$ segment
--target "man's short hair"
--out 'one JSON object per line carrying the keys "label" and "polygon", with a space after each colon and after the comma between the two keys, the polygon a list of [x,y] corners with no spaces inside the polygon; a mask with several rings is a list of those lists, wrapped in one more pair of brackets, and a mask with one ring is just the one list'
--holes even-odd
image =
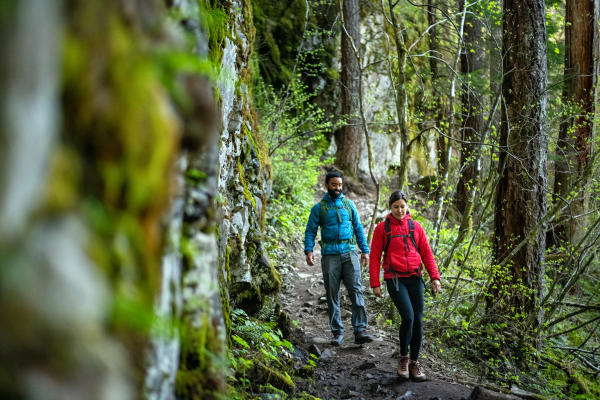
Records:
{"label": "man's short hair", "polygon": [[325,179],[325,184],[327,185],[332,178],[339,178],[343,180],[343,175],[339,172],[334,170],[327,173]]}

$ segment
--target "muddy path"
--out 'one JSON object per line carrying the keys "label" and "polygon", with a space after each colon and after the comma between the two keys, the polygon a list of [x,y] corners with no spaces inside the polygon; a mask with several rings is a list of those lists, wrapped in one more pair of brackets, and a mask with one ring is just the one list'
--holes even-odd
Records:
{"label": "muddy path", "polygon": [[[469,398],[472,388],[452,382],[452,374],[444,364],[427,353],[427,331],[424,335],[424,342],[420,361],[428,378],[427,382],[400,381],[396,375],[398,339],[398,331],[384,322],[385,318],[376,318],[384,306],[383,300],[374,297],[369,286],[367,268],[363,269],[363,286],[369,321],[368,332],[376,338],[373,342],[361,345],[355,345],[350,319],[351,313],[346,288],[342,285],[342,317],[345,328],[345,341],[338,348],[329,344],[331,338],[320,263],[320,246],[315,246],[316,266],[307,266],[302,249],[302,243],[295,243],[292,261],[284,278],[280,301],[283,309],[293,321],[294,331],[292,341],[305,352],[309,352],[318,356],[313,373],[297,383],[298,389],[322,399],[379,399],[428,400],[433,399],[456,400]],[[351,196],[357,206],[363,224],[371,206],[368,201]]]}

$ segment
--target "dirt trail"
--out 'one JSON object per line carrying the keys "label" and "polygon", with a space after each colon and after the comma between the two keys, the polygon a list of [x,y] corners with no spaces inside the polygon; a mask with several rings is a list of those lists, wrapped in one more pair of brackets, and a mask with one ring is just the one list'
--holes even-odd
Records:
{"label": "dirt trail", "polygon": [[[376,337],[374,342],[362,345],[355,345],[350,318],[350,305],[345,288],[342,283],[342,317],[347,335],[341,347],[334,347],[329,344],[331,333],[329,327],[320,262],[320,253],[319,246],[315,246],[316,266],[308,266],[301,250],[302,246],[298,244],[292,267],[284,279],[281,301],[284,310],[297,325],[295,332],[295,344],[312,353],[320,356],[313,375],[298,383],[298,388],[323,399],[378,399],[429,400],[433,399],[456,400],[469,398],[472,388],[448,381],[442,364],[429,357],[424,346],[420,360],[428,377],[428,381],[419,383],[410,381],[402,382],[397,378],[396,370],[397,360],[398,334],[396,330],[377,322],[375,318],[375,311],[382,308],[381,301],[372,296],[368,281],[368,272],[363,269],[363,283],[369,321],[369,332]],[[371,205],[366,201],[351,195],[358,208],[362,223],[367,220],[366,216]],[[426,331],[423,342],[427,341]]]}

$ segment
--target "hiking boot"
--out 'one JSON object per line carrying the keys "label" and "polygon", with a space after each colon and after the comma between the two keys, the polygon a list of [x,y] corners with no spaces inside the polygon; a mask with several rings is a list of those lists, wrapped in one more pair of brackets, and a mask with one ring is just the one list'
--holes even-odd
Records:
{"label": "hiking boot", "polygon": [[361,344],[371,342],[373,341],[373,337],[366,332],[366,330],[362,330],[355,334],[355,343],[357,344]]}
{"label": "hiking boot", "polygon": [[334,346],[340,346],[342,343],[344,338],[344,334],[342,333],[336,333],[338,334],[334,334],[333,338],[331,339],[330,344]]}
{"label": "hiking boot", "polygon": [[427,379],[421,368],[420,363],[417,361],[410,360],[409,364],[409,368],[410,376],[414,380],[419,382],[424,381]]}
{"label": "hiking boot", "polygon": [[407,356],[400,356],[400,358],[398,362],[397,372],[399,377],[404,380],[408,380],[409,378],[409,357]]}

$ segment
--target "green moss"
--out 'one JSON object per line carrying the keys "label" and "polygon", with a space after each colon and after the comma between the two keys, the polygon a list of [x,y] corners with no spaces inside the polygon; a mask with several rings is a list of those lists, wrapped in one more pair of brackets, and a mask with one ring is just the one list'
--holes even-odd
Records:
{"label": "green moss", "polygon": [[262,254],[262,250],[258,252],[258,247],[256,241],[250,239],[246,244],[246,251],[247,259],[251,262],[253,280],[263,294],[272,293],[281,289],[281,280],[278,273],[271,262]]}
{"label": "green moss", "polygon": [[231,328],[232,324],[231,317],[231,306],[227,289],[231,282],[230,269],[230,264],[229,266],[231,249],[229,245],[226,246],[224,260],[224,266],[219,268],[219,286],[225,324],[226,330],[227,343],[228,349],[231,345]]}
{"label": "green moss", "polygon": [[236,299],[239,304],[244,304],[248,302],[252,302],[255,301],[261,297],[259,289],[253,286],[249,286],[244,289],[238,292],[236,298]]}
{"label": "green moss", "polygon": [[320,398],[313,396],[303,391],[303,392],[298,395],[297,400],[321,400]]}
{"label": "green moss", "polygon": [[225,270],[227,274],[226,282],[229,284],[231,283],[230,268],[230,257],[231,249],[229,245],[227,245],[226,248],[226,266],[225,264],[226,269]]}
{"label": "green moss", "polygon": [[[79,201],[92,206],[85,209],[93,229],[90,241],[95,248],[91,250],[94,260],[105,268],[114,285],[118,284],[134,296],[141,296],[151,303],[159,281],[159,266],[162,243],[160,220],[168,203],[171,166],[179,144],[179,123],[171,110],[168,94],[164,89],[160,67],[156,62],[155,56],[144,47],[141,33],[119,17],[119,9],[111,3],[91,1],[69,10],[73,17],[64,35],[64,41],[62,109],[64,113],[63,141],[65,147],[57,152],[58,158],[53,160],[51,174],[53,183],[48,196],[50,207],[61,209],[76,207]],[[102,214],[108,219],[98,224],[96,216]]]}
{"label": "green moss", "polygon": [[208,175],[203,171],[191,168],[186,171],[185,176],[189,183],[194,184],[202,183],[205,182],[208,177]]}
{"label": "green moss", "polygon": [[261,362],[257,362],[255,365],[255,372],[257,376],[256,378],[257,382],[262,382],[273,385],[277,388],[285,391],[292,394],[295,389],[295,385],[289,375],[283,374],[275,369],[266,365]]}
{"label": "green moss", "polygon": [[279,274],[275,268],[272,263],[269,263],[269,269],[268,278],[264,280],[265,284],[264,286],[267,291],[272,292],[279,292],[281,289],[281,280]]}
{"label": "green moss", "polygon": [[299,376],[305,378],[311,377],[313,376],[315,371],[316,365],[305,364],[305,365],[300,368],[296,373]]}
{"label": "green moss", "polygon": [[198,328],[192,327],[188,322],[184,322],[184,329],[182,329],[181,342],[180,367],[176,379],[175,391],[177,396],[183,398],[222,399],[221,389],[224,385],[224,377],[222,372],[224,353],[218,330],[206,316]]}
{"label": "green moss", "polygon": [[210,58],[212,63],[219,68],[221,64],[225,39],[228,35],[228,28],[230,24],[230,17],[221,6],[212,7],[207,1],[201,0],[197,0],[200,6],[199,19],[207,31]]}
{"label": "green moss", "polygon": [[262,135],[261,135],[259,131],[256,123],[257,119],[255,112],[247,113],[244,117],[248,118],[250,122],[255,126],[253,132],[245,126],[243,130],[245,136],[249,141],[252,145],[256,152],[259,161],[261,174],[267,167],[270,171],[271,163],[267,146]]}
{"label": "green moss", "polygon": [[81,200],[81,195],[79,192],[80,183],[82,178],[82,164],[78,154],[75,150],[66,146],[58,148],[52,155],[50,162],[50,175],[46,190],[46,208],[51,212],[59,212],[73,209],[78,205]]}
{"label": "green moss", "polygon": [[237,166],[238,172],[239,182],[242,184],[243,188],[244,197],[251,202],[252,205],[255,210],[256,208],[256,201],[253,196],[249,189],[247,181],[244,175],[244,171],[243,167],[241,163],[241,159],[238,158]]}

